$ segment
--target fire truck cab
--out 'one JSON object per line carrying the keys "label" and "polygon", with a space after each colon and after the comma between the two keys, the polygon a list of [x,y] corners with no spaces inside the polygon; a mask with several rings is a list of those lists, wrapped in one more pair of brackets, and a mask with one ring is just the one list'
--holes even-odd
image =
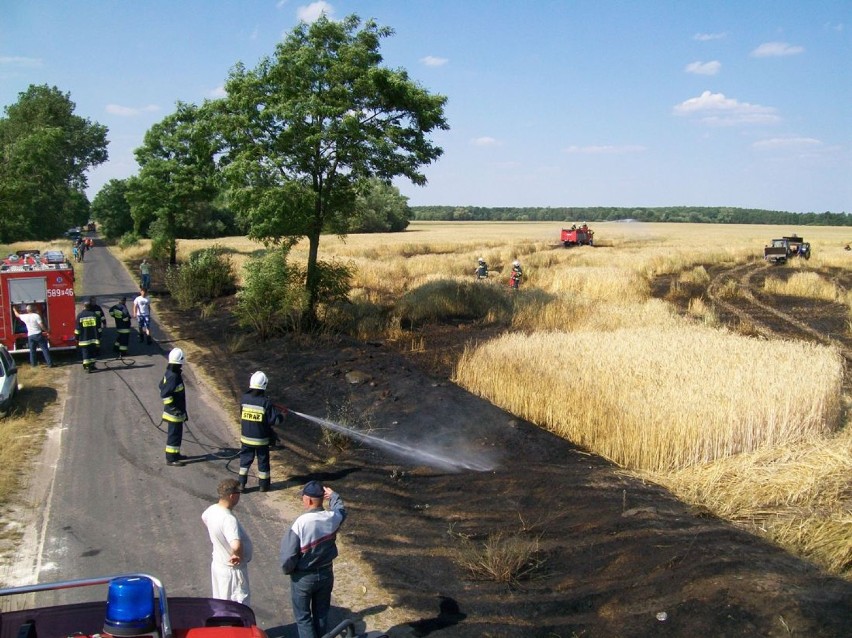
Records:
{"label": "fire truck cab", "polygon": [[28,304],[32,304],[41,316],[48,334],[49,345],[52,350],[68,350],[76,347],[74,330],[76,314],[73,266],[60,251],[49,251],[43,254],[38,251],[21,251],[0,260],[0,341],[12,353],[28,352],[27,329],[14,313],[14,307],[22,314]]}

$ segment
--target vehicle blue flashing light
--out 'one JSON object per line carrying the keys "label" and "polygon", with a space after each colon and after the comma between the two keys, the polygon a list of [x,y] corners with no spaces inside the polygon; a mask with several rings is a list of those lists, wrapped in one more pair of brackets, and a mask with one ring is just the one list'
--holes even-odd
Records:
{"label": "vehicle blue flashing light", "polygon": [[116,636],[127,637],[150,633],[156,630],[154,607],[154,598],[153,583],[146,578],[132,577],[121,577],[110,580],[108,593],[104,632]]}

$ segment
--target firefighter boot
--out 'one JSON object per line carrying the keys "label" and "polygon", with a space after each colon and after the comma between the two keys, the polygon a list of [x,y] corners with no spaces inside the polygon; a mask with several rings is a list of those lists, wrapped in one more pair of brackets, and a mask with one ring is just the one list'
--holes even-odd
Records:
{"label": "firefighter boot", "polygon": [[271,479],[268,478],[264,479],[260,479],[259,482],[259,491],[262,492],[268,492],[270,488],[270,480]]}
{"label": "firefighter boot", "polygon": [[247,475],[240,475],[238,480],[239,482],[238,488],[239,492],[244,492],[246,487],[247,481]]}

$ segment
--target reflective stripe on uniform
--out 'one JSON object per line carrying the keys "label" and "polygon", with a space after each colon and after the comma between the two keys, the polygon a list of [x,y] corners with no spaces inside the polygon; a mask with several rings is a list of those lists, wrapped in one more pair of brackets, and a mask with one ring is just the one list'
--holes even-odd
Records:
{"label": "reflective stripe on uniform", "polygon": [[262,422],[264,418],[264,411],[263,407],[249,404],[242,404],[241,419],[253,422]]}
{"label": "reflective stripe on uniform", "polygon": [[161,418],[164,421],[175,423],[183,423],[186,419],[186,415],[174,415],[164,412]]}
{"label": "reflective stripe on uniform", "polygon": [[264,446],[270,445],[269,438],[253,438],[245,436],[241,436],[241,443],[253,447]]}
{"label": "reflective stripe on uniform", "polygon": [[180,447],[175,447],[166,445],[165,450],[166,454],[178,454],[180,451]]}

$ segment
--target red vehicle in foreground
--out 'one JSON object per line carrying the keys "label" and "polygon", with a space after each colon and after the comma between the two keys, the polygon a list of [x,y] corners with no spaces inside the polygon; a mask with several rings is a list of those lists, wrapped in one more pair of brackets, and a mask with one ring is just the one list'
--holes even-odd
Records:
{"label": "red vehicle in foreground", "polygon": [[[0,597],[26,595],[29,602],[38,592],[54,592],[51,597],[55,600],[57,591],[91,586],[108,585],[107,597],[98,601],[34,607],[0,612],[0,638],[267,638],[267,633],[258,626],[253,610],[246,605],[228,600],[198,597],[169,597],[159,579],[148,574],[137,573],[0,589]],[[346,619],[322,638],[355,638],[355,622]],[[365,638],[387,638],[386,634],[369,632]],[[12,607],[4,602],[2,609]]]}
{"label": "red vehicle in foreground", "polygon": [[0,341],[10,352],[19,353],[28,352],[27,328],[15,315],[13,308],[17,308],[20,313],[25,312],[26,304],[32,304],[43,319],[48,336],[49,345],[52,350],[73,349],[76,345],[74,332],[76,313],[74,286],[74,268],[61,251],[23,251],[0,260]]}
{"label": "red vehicle in foreground", "polygon": [[575,225],[568,229],[561,229],[561,241],[564,247],[569,247],[573,246],[586,245],[592,246],[594,233],[585,223],[579,227]]}

